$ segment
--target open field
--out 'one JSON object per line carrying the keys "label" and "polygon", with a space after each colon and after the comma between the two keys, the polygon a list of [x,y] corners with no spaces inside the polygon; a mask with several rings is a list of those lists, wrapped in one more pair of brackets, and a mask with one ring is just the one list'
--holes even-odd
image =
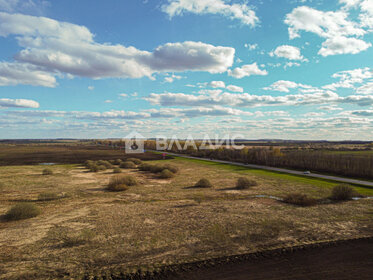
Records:
{"label": "open field", "polygon": [[[84,144],[78,144],[76,142],[72,143],[29,144],[0,144],[0,165],[19,165],[45,163],[82,163],[87,160],[106,160],[110,159],[123,158],[125,154],[123,150],[108,147]],[[134,155],[146,160],[149,159],[160,159],[162,156],[149,153],[143,154]]]}
{"label": "open field", "polygon": [[[32,202],[41,209],[41,215],[31,219],[16,221],[0,221],[0,279],[22,279],[65,278],[77,277],[85,274],[102,275],[105,271],[130,272],[140,268],[144,270],[168,264],[187,262],[288,246],[324,241],[369,236],[373,229],[373,202],[368,199],[335,203],[324,199],[329,196],[335,183],[319,180],[213,163],[178,158],[164,161],[151,161],[155,164],[168,163],[179,168],[179,172],[172,179],[159,179],[158,175],[135,169],[122,169],[122,174],[131,174],[140,183],[122,192],[109,192],[105,189],[111,177],[116,176],[111,169],[95,173],[78,164],[65,164],[49,166],[54,175],[41,176],[44,166],[0,166],[0,214],[4,218],[5,213],[18,202]],[[282,198],[293,192],[305,194],[316,199],[323,199],[321,203],[311,207],[294,206],[262,195]],[[246,177],[258,184],[246,190],[236,190],[234,186],[238,177]],[[203,189],[191,187],[201,178],[207,178],[214,184],[212,188]],[[55,199],[44,201],[38,200],[40,193],[56,193]],[[372,189],[356,188],[361,194],[372,195]]]}

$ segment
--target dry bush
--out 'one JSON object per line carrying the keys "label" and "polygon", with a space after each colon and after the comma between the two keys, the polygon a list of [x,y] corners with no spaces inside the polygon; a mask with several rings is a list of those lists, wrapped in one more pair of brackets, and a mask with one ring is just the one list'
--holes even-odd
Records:
{"label": "dry bush", "polygon": [[213,186],[211,182],[207,179],[205,178],[203,178],[199,180],[194,186],[194,187],[199,188],[211,188]]}
{"label": "dry bush", "polygon": [[164,171],[163,169],[161,173],[160,171],[159,178],[164,179],[169,179],[174,177],[174,173],[167,169],[164,169]]}
{"label": "dry bush", "polygon": [[243,190],[243,189],[247,189],[253,186],[257,186],[258,185],[256,181],[248,179],[249,178],[243,177],[239,177],[236,183],[236,189]]}
{"label": "dry bush", "polygon": [[286,203],[304,207],[308,206],[312,206],[317,204],[317,200],[313,198],[311,198],[304,194],[295,193],[291,193],[286,196],[283,201]]}
{"label": "dry bush", "polygon": [[105,169],[110,169],[112,168],[112,164],[108,161],[104,160],[100,160],[96,163],[100,166],[104,166],[107,168]]}
{"label": "dry bush", "polygon": [[44,193],[40,193],[38,196],[38,200],[41,201],[48,201],[55,200],[59,199],[59,197],[57,193],[50,192],[46,192]]}
{"label": "dry bush", "polygon": [[114,165],[119,165],[123,162],[122,159],[118,159],[114,160]]}
{"label": "dry bush", "polygon": [[165,168],[163,166],[159,165],[151,165],[150,170],[150,172],[154,173],[158,173],[162,172]]}
{"label": "dry bush", "polygon": [[104,165],[98,165],[98,169],[99,171],[103,171],[107,170],[107,167]]}
{"label": "dry bush", "polygon": [[120,168],[131,169],[135,169],[136,167],[135,163],[134,163],[131,161],[125,161],[127,162],[123,162],[120,164]]}
{"label": "dry bush", "polygon": [[166,164],[163,166],[166,170],[167,169],[173,173],[175,174],[178,173],[179,170],[178,167],[168,164]]}
{"label": "dry bush", "polygon": [[25,219],[32,218],[38,216],[41,212],[41,210],[34,204],[26,202],[22,203],[19,203],[15,205],[6,213],[5,218],[5,219],[9,221]]}
{"label": "dry bush", "polygon": [[98,172],[99,170],[99,166],[95,164],[91,164],[89,168],[91,172]]}
{"label": "dry bush", "polygon": [[53,175],[53,171],[51,169],[47,168],[42,171],[42,175]]}
{"label": "dry bush", "polygon": [[122,170],[118,167],[117,167],[113,169],[113,173],[119,174],[117,173],[122,173]]}
{"label": "dry bush", "polygon": [[331,199],[336,201],[340,201],[351,200],[353,196],[358,196],[357,192],[349,185],[347,184],[342,184],[335,186],[332,190]]}
{"label": "dry bush", "polygon": [[107,190],[112,191],[122,191],[127,190],[129,186],[132,186],[137,185],[137,182],[135,178],[131,176],[116,176],[111,178],[108,185]]}
{"label": "dry bush", "polygon": [[144,163],[140,165],[139,164],[138,169],[141,171],[150,171],[152,165],[147,163]]}
{"label": "dry bush", "polygon": [[135,158],[129,158],[125,161],[130,161],[137,165],[141,164],[143,162],[139,159]]}

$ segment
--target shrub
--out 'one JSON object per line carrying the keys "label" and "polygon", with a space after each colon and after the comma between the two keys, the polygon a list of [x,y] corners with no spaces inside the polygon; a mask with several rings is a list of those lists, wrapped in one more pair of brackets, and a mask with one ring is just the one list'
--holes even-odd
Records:
{"label": "shrub", "polygon": [[112,168],[112,164],[109,162],[105,160],[100,160],[96,163],[100,166],[104,166],[107,168],[105,169],[110,169]]}
{"label": "shrub", "polygon": [[144,163],[140,165],[139,164],[138,169],[141,171],[150,171],[152,165],[145,163]]}
{"label": "shrub", "polygon": [[25,202],[26,203],[20,203],[15,205],[6,213],[5,218],[5,219],[10,221],[13,220],[18,220],[32,218],[38,216],[41,212],[39,208],[35,205],[34,204]]}
{"label": "shrub", "polygon": [[294,193],[290,194],[288,194],[284,199],[283,201],[286,203],[301,206],[312,206],[317,204],[317,200],[313,198],[311,198],[304,194]]}
{"label": "shrub", "polygon": [[118,159],[114,160],[114,165],[120,165],[123,161],[121,159]]}
{"label": "shrub", "polygon": [[351,200],[352,198],[353,197],[357,195],[357,194],[354,189],[350,186],[346,184],[342,184],[335,186],[332,190],[331,199],[337,201]]}
{"label": "shrub", "polygon": [[163,169],[165,170],[162,170],[162,172],[160,172],[159,178],[166,179],[168,179],[174,177],[174,173],[167,169]]}
{"label": "shrub", "polygon": [[150,170],[150,172],[154,173],[158,173],[162,172],[165,168],[163,166],[157,165],[151,165]]}
{"label": "shrub", "polygon": [[201,188],[208,188],[212,187],[212,186],[211,182],[207,179],[205,178],[203,178],[199,180],[194,186],[194,187]]}
{"label": "shrub", "polygon": [[136,168],[135,162],[134,164],[132,161],[125,161],[127,162],[122,162],[120,165],[121,168],[132,169]]}
{"label": "shrub", "polygon": [[44,169],[42,172],[43,175],[52,175],[53,173],[53,171],[52,170],[47,168],[48,169]]}
{"label": "shrub", "polygon": [[88,161],[85,161],[84,165],[88,168],[90,168],[90,166],[94,164],[94,161],[90,160],[86,160]]}
{"label": "shrub", "polygon": [[89,168],[91,172],[98,172],[99,170],[99,169],[98,165],[94,164],[92,164],[92,166],[91,164]]}
{"label": "shrub", "polygon": [[178,167],[168,164],[167,164],[163,166],[164,168],[169,170],[170,171],[175,174],[179,171]]}
{"label": "shrub", "polygon": [[41,201],[48,201],[55,200],[59,198],[57,193],[47,192],[43,193],[40,193],[38,197],[38,200]]}
{"label": "shrub", "polygon": [[60,226],[55,226],[55,227],[51,229],[48,233],[48,238],[58,243],[59,246],[64,247],[70,247],[82,245],[88,243],[92,241],[96,235],[95,232],[89,229],[83,229],[82,231],[76,232],[72,232],[71,228]]}
{"label": "shrub", "polygon": [[135,178],[131,176],[116,176],[111,178],[109,183],[107,189],[111,191],[123,191],[128,189],[128,186],[132,186],[137,185],[137,182]]}
{"label": "shrub", "polygon": [[253,186],[257,186],[257,182],[253,180],[251,180],[245,177],[239,177],[236,183],[236,189],[242,190],[243,189],[247,189]]}
{"label": "shrub", "polygon": [[141,164],[143,162],[139,159],[135,158],[129,158],[125,161],[130,161],[137,165]]}
{"label": "shrub", "polygon": [[98,169],[99,171],[103,171],[107,170],[107,167],[104,165],[98,165]]}
{"label": "shrub", "polygon": [[113,173],[120,173],[123,171],[119,168],[117,167],[113,169]]}

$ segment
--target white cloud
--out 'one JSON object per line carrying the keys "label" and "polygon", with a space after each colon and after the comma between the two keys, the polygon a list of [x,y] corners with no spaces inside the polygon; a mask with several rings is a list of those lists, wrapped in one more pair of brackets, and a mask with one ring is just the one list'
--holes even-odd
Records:
{"label": "white cloud", "polygon": [[258,44],[245,44],[244,47],[246,48],[250,51],[254,50],[258,48]]}
{"label": "white cloud", "polygon": [[356,92],[359,94],[368,94],[373,95],[373,82],[368,82],[367,84],[363,85],[358,88],[357,88]]}
{"label": "white cloud", "polygon": [[208,83],[208,86],[215,88],[225,88],[225,83],[222,81],[212,81]]}
{"label": "white cloud", "polygon": [[229,85],[225,88],[228,90],[234,92],[238,92],[242,93],[244,91],[242,87],[237,86],[233,85]]}
{"label": "white cloud", "polygon": [[19,108],[37,108],[39,107],[39,103],[33,100],[21,99],[15,99],[1,98],[0,101],[0,108],[12,108],[10,107]]}
{"label": "white cloud", "polygon": [[248,5],[244,4],[232,4],[230,5],[226,3],[228,1],[220,0],[169,0],[167,4],[161,6],[162,11],[168,14],[171,18],[175,16],[179,16],[186,12],[197,14],[219,14],[231,19],[235,19],[240,20],[243,24],[248,25],[253,27],[257,24],[259,20],[255,13]]}
{"label": "white cloud", "polygon": [[362,36],[369,32],[363,28],[364,26],[353,21],[348,20],[348,13],[342,10],[334,12],[330,11],[324,12],[305,6],[295,8],[291,13],[286,15],[285,23],[289,26],[288,30],[290,39],[300,37],[300,31],[304,31],[314,33],[321,37],[327,39],[323,42],[322,47],[319,51],[320,55],[324,56],[342,54],[355,54],[365,50],[371,46],[371,44],[354,37]]}
{"label": "white cloud", "polygon": [[124,93],[119,94],[120,97],[124,97],[124,98],[128,97],[128,94]]}
{"label": "white cloud", "polygon": [[332,91],[318,90],[312,93],[292,94],[283,96],[261,95],[254,95],[246,93],[237,94],[225,92],[221,94],[213,95],[193,95],[182,93],[172,93],[168,92],[158,94],[152,93],[144,99],[155,105],[168,106],[229,106],[248,107],[271,106],[283,106],[306,105],[311,105],[327,103],[342,104],[354,104],[360,106],[369,106],[373,105],[373,95],[355,95],[342,97]]}
{"label": "white cloud", "polygon": [[322,43],[322,47],[319,51],[318,54],[319,54],[325,57],[325,56],[342,54],[356,54],[365,50],[372,46],[372,44],[359,39],[340,36],[341,37],[337,37],[329,38],[325,41]]}
{"label": "white cloud", "polygon": [[235,50],[230,47],[215,46],[199,42],[168,43],[158,47],[152,52],[139,50],[133,47],[125,47],[121,45],[100,44],[94,41],[93,35],[86,27],[42,17],[29,16],[20,14],[0,13],[0,36],[6,37],[11,35],[15,35],[19,45],[24,49],[14,56],[18,62],[27,65],[31,64],[39,69],[52,74],[63,73],[75,76],[88,77],[98,79],[110,77],[129,78],[140,78],[144,76],[152,78],[152,74],[162,72],[205,71],[212,73],[223,73],[233,64]]}
{"label": "white cloud", "polygon": [[90,91],[94,90],[95,87],[93,86],[88,86],[88,90],[92,90]]}
{"label": "white cloud", "polygon": [[289,88],[290,89],[293,89],[298,87],[299,85],[296,83],[291,81],[279,80],[268,87],[262,88],[265,90],[270,90],[284,92],[290,92]]}
{"label": "white cloud", "polygon": [[288,45],[280,45],[282,46],[278,46],[274,51],[270,52],[270,55],[289,59],[290,60],[303,60],[304,58],[301,54],[300,49],[296,47]]}
{"label": "white cloud", "polygon": [[13,13],[18,12],[22,12],[30,14],[38,14],[42,13],[43,10],[50,5],[48,1],[42,0],[0,0],[0,11],[10,12]]}
{"label": "white cloud", "polygon": [[29,64],[17,63],[0,62],[0,86],[11,86],[21,84],[36,86],[55,87],[57,84],[56,80],[54,76],[46,72],[39,69],[39,68]]}
{"label": "white cloud", "polygon": [[106,100],[103,102],[108,103],[112,103],[114,101],[110,100]]}
{"label": "white cloud", "polygon": [[229,69],[228,71],[228,75],[238,79],[240,79],[244,77],[248,77],[252,75],[260,75],[265,76],[263,75],[268,75],[268,72],[259,68],[256,62],[255,63],[246,65],[241,66],[243,67],[238,67],[232,70]]}
{"label": "white cloud", "polygon": [[337,72],[331,76],[340,80],[341,81],[323,86],[324,89],[335,90],[338,88],[355,88],[355,84],[361,84],[367,79],[373,78],[373,71],[368,67],[364,67],[366,68],[359,68],[351,70]]}
{"label": "white cloud", "polygon": [[170,76],[166,76],[164,80],[166,82],[171,83],[175,81],[175,80],[179,80],[183,78],[182,76],[178,76],[178,75],[173,74]]}

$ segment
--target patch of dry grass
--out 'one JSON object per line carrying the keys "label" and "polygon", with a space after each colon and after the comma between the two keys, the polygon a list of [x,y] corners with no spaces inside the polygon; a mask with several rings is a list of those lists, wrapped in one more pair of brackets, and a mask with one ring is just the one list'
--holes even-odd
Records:
{"label": "patch of dry grass", "polygon": [[[36,201],[39,194],[45,192],[69,194],[69,198],[36,203],[43,213],[33,219],[10,222],[0,222],[0,261],[1,279],[15,279],[22,277],[29,279],[57,278],[70,273],[70,278],[86,270],[115,269],[136,269],[140,266],[156,266],[169,263],[191,261],[232,254],[237,254],[270,248],[300,244],[314,241],[363,236],[373,232],[373,222],[371,218],[373,211],[372,202],[368,200],[350,201],[343,203],[316,205],[310,208],[296,207],[265,198],[255,198],[260,194],[284,197],[288,193],[296,192],[317,198],[324,198],[330,196],[331,188],[295,181],[290,181],[243,170],[234,171],[200,163],[176,159],[148,163],[164,166],[166,162],[179,169],[178,174],[171,180],[161,180],[154,174],[133,169],[122,169],[123,176],[133,176],[139,184],[123,192],[110,192],[104,191],[111,179],[117,176],[110,171],[93,173],[82,167],[74,165],[57,165],[49,167],[54,171],[54,176],[40,176],[43,166],[22,166],[0,167],[0,181],[2,185],[0,200],[0,215],[4,215],[10,208],[21,200]],[[255,181],[259,184],[243,190],[233,189],[238,179],[243,176]],[[190,188],[201,178],[207,178],[215,188]]]}

